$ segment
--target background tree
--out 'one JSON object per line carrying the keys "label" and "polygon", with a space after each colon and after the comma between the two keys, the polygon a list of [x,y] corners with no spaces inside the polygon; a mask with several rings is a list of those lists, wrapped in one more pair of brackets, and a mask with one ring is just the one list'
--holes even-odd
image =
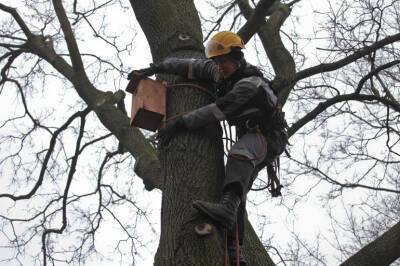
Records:
{"label": "background tree", "polygon": [[[94,260],[109,263],[134,264],[154,237],[144,236],[142,232],[158,232],[154,221],[142,197],[138,197],[138,176],[143,181],[146,190],[162,190],[160,242],[154,260],[155,265],[222,265],[223,236],[217,229],[210,237],[198,237],[192,228],[205,218],[194,215],[190,205],[194,199],[216,200],[219,196],[223,172],[223,147],[221,127],[217,124],[200,131],[180,134],[166,147],[158,147],[153,135],[130,127],[129,119],[124,110],[126,75],[134,67],[146,67],[131,54],[144,48],[136,36],[142,29],[152,56],[146,60],[158,62],[169,56],[203,58],[203,42],[215,31],[229,29],[239,33],[247,44],[247,57],[261,67],[277,91],[290,121],[291,158],[283,158],[281,172],[285,186],[283,199],[272,201],[266,190],[260,190],[250,199],[259,215],[252,215],[257,234],[248,222],[245,248],[250,265],[273,265],[278,262],[300,265],[388,265],[400,257],[399,242],[399,102],[399,2],[385,0],[328,2],[315,8],[302,1],[221,1],[209,3],[176,0],[158,1],[48,1],[12,1],[0,3],[2,18],[0,31],[1,101],[4,111],[1,115],[0,158],[1,245],[6,263],[32,264],[32,260],[42,264],[87,264]],[[168,117],[189,111],[211,102],[213,97],[179,77],[161,75],[157,77],[168,83]],[[305,227],[300,228],[307,201],[312,202],[312,208],[325,210],[331,221],[330,231],[321,232],[314,238],[304,238]],[[292,236],[286,241],[271,234],[277,212],[284,215]],[[314,16],[313,30],[304,27],[301,21]],[[116,225],[120,229],[111,236],[105,233]],[[112,244],[110,253],[104,252],[107,241]],[[255,187],[264,187],[262,174]],[[309,217],[308,225],[316,226],[314,217]],[[193,83],[211,89],[209,84]],[[328,255],[335,250],[334,258]]]}

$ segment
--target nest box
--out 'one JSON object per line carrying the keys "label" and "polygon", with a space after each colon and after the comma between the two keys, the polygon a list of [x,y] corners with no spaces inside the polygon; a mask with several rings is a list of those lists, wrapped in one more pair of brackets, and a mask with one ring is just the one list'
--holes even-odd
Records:
{"label": "nest box", "polygon": [[139,81],[139,83],[132,81],[127,85],[126,91],[132,93],[131,123],[131,125],[144,129],[152,131],[155,131],[161,127],[163,119],[166,113],[166,87],[158,81],[146,78]]}

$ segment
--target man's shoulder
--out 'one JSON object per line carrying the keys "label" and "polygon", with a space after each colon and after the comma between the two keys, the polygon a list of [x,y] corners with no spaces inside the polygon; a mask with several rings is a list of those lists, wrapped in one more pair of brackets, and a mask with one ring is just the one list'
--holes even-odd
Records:
{"label": "man's shoulder", "polygon": [[262,77],[255,75],[250,76],[244,77],[239,80],[235,83],[235,86],[251,86],[258,87],[262,85],[266,82],[264,80]]}

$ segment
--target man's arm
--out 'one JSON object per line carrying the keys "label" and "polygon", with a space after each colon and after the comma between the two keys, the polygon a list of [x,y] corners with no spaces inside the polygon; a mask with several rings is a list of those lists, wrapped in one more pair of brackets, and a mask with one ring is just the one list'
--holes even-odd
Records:
{"label": "man's arm", "polygon": [[260,86],[264,85],[262,79],[254,76],[242,79],[236,83],[231,91],[221,98],[217,99],[216,103],[210,104],[197,109],[187,114],[183,115],[183,120],[187,126],[188,129],[193,129],[200,128],[210,123],[224,120],[241,111],[241,108],[249,102],[257,93]]}
{"label": "man's arm", "polygon": [[[242,79],[235,84],[232,90],[227,93],[224,97],[217,99],[216,104],[217,106],[224,114],[227,119],[243,111],[242,109],[246,106],[249,107],[248,105],[249,101],[253,100],[261,100],[256,97],[262,87],[266,93],[267,99],[262,99],[262,101],[268,101],[264,103],[272,106],[276,105],[277,98],[273,92],[263,80],[262,78],[256,76],[252,76]],[[252,107],[260,108],[255,101]]]}
{"label": "man's arm", "polygon": [[[185,77],[185,78],[194,80],[194,79],[206,81],[216,82],[220,81],[220,76],[216,66],[211,60],[197,59],[189,59],[169,58],[157,64],[151,63],[150,67],[142,69],[134,70],[128,75],[128,80],[132,83],[129,87],[136,87],[140,80],[147,77],[151,76],[155,74],[170,74],[179,75]],[[128,88],[127,91],[130,92]]]}
{"label": "man's arm", "polygon": [[219,81],[220,77],[216,66],[211,60],[197,59],[187,59],[173,58],[169,58],[156,65],[156,73],[173,74],[182,76],[188,79],[195,79],[207,81],[215,82]]}
{"label": "man's arm", "polygon": [[184,130],[191,130],[201,128],[209,124],[218,122],[227,119],[244,110],[242,110],[257,94],[261,85],[266,91],[268,104],[275,106],[277,101],[276,97],[266,83],[259,77],[254,76],[242,79],[234,85],[233,89],[223,97],[219,98],[216,103],[213,103],[194,110],[177,118],[173,121],[169,123],[164,128],[160,129],[159,134],[164,144],[168,143],[171,138],[175,135],[177,131]]}

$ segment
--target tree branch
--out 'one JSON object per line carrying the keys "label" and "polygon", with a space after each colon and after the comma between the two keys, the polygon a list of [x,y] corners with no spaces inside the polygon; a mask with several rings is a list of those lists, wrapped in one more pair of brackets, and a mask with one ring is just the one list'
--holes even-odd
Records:
{"label": "tree branch", "polygon": [[66,209],[69,189],[72,182],[73,177],[76,170],[77,161],[78,161],[80,147],[84,132],[85,124],[86,120],[86,116],[88,112],[88,109],[86,109],[82,112],[80,112],[81,124],[79,132],[76,143],[75,154],[72,160],[71,166],[69,171],[67,180],[64,191],[62,205],[63,206],[62,211],[62,227],[58,228],[45,229],[42,235],[42,242],[43,260],[44,266],[48,265],[47,264],[47,255],[46,240],[46,236],[52,233],[62,234],[65,229],[67,225],[67,214]]}
{"label": "tree branch", "polygon": [[112,136],[112,135],[113,134],[109,133],[105,135],[97,138],[91,141],[84,144],[80,149],[79,153],[82,153],[84,149],[90,145],[91,145],[97,142],[105,139]]}
{"label": "tree branch", "polygon": [[85,75],[84,67],[76,40],[72,31],[71,25],[66,15],[65,10],[62,4],[61,0],[53,0],[54,9],[56,13],[62,29],[67,45],[70,55],[73,67],[79,75]]}
{"label": "tree branch", "polygon": [[236,3],[234,2],[232,2],[221,15],[217,20],[213,21],[213,23],[215,23],[214,27],[212,28],[204,38],[204,41],[208,40],[208,39],[210,36],[215,30],[220,28],[221,24],[222,21],[228,12],[234,7]]}
{"label": "tree branch", "polygon": [[347,183],[349,182],[343,183],[338,181],[331,177],[327,174],[325,173],[317,167],[309,164],[307,163],[301,162],[293,158],[289,159],[312,170],[319,174],[323,180],[329,183],[337,186],[340,187],[340,190],[347,188],[353,189],[356,188],[360,188],[378,191],[388,192],[391,193],[400,194],[400,190],[391,189],[387,188],[377,187],[370,186],[357,183]]}
{"label": "tree branch", "polygon": [[12,64],[16,59],[19,55],[21,55],[23,51],[21,50],[17,50],[5,54],[5,55],[0,58],[0,62],[4,59],[8,57],[8,59],[7,61],[1,70],[0,75],[1,75],[0,84],[1,85],[6,82],[7,78],[7,72],[10,68]]}
{"label": "tree branch", "polygon": [[333,71],[345,66],[371,53],[388,44],[390,44],[400,40],[400,33],[392,35],[381,40],[369,46],[367,46],[356,51],[352,54],[342,59],[332,63],[325,64],[321,64],[298,72],[293,80],[298,81],[311,76],[325,72]]}
{"label": "tree branch", "polygon": [[6,12],[11,14],[18,24],[28,39],[32,37],[33,35],[26,24],[20,16],[18,12],[17,13],[16,8],[13,8],[0,3],[0,10],[2,10]]}
{"label": "tree branch", "polygon": [[327,100],[327,101],[318,104],[317,107],[293,124],[288,130],[288,135],[291,136],[295,133],[302,127],[312,120],[331,106],[340,102],[347,101],[377,101],[382,103],[388,106],[394,110],[400,113],[400,104],[396,102],[391,101],[391,100],[373,95],[367,95],[361,94],[354,93],[350,94],[339,95]]}
{"label": "tree branch", "polygon": [[377,75],[380,71],[384,70],[398,64],[400,64],[400,60],[396,60],[380,66],[376,68],[361,79],[355,91],[355,93],[360,93],[361,90],[365,82],[373,76]]}
{"label": "tree branch", "polygon": [[400,221],[383,234],[373,241],[364,247],[355,254],[341,264],[341,266],[373,266],[377,265],[384,266],[389,265],[393,262],[400,257]]}
{"label": "tree branch", "polygon": [[[29,51],[44,59],[71,82],[79,95],[96,114],[105,127],[113,134],[117,137],[122,144],[137,160],[135,171],[145,184],[148,190],[162,187],[161,168],[156,151],[148,142],[141,132],[136,128],[131,128],[129,117],[116,108],[115,104],[123,98],[122,91],[115,93],[98,91],[91,83],[86,76],[83,67],[77,44],[72,32],[71,27],[60,0],[53,0],[54,6],[61,24],[74,67],[72,67],[58,54],[55,51],[51,44],[51,40],[46,39],[44,36],[29,34],[28,39],[28,45]],[[24,27],[25,31],[30,32],[26,25],[15,10],[1,4],[0,8],[12,14],[19,22],[20,28]],[[82,67],[82,71],[78,70]]]}
{"label": "tree branch", "polygon": [[[280,34],[280,29],[290,13],[290,9],[287,5],[275,2],[270,18],[260,27],[257,33],[262,43],[276,75],[272,83],[273,88],[280,94],[280,104],[283,105],[293,87],[293,82],[295,74],[295,63],[293,57],[283,44]],[[247,0],[240,0],[238,3],[240,10],[246,19],[250,19],[252,12],[254,13]]]}
{"label": "tree branch", "polygon": [[31,198],[34,195],[41,185],[43,181],[45,173],[47,169],[47,165],[49,161],[55,146],[58,135],[68,127],[75,119],[75,118],[85,116],[91,111],[87,108],[85,110],[77,112],[70,117],[62,126],[53,133],[51,138],[49,147],[45,156],[41,169],[38,179],[33,187],[30,192],[17,196],[16,196],[9,194],[0,194],[0,198],[3,197],[9,198],[15,201],[27,199]]}
{"label": "tree branch", "polygon": [[260,0],[254,9],[254,10],[250,16],[247,21],[243,26],[238,32],[238,35],[242,38],[245,43],[247,43],[251,38],[259,29],[265,22],[265,17],[267,16],[270,9],[272,7],[276,0]]}

